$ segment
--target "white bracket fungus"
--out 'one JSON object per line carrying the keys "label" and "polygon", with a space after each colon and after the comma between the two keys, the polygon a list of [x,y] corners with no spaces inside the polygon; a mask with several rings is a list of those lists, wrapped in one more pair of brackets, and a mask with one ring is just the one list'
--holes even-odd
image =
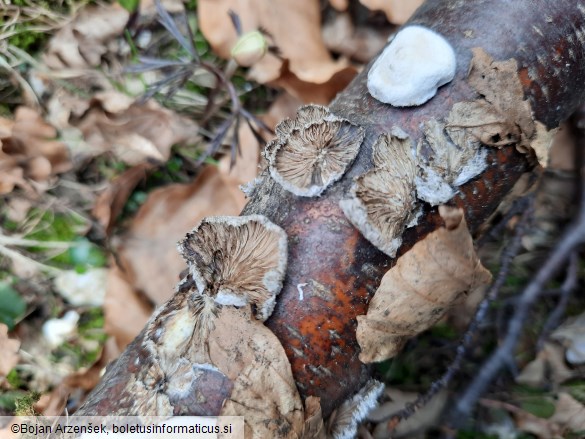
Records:
{"label": "white bracket fungus", "polygon": [[342,177],[348,167],[356,157],[365,134],[365,130],[352,124],[348,121],[331,114],[326,107],[314,105],[307,105],[299,108],[295,120],[285,119],[276,128],[277,138],[267,145],[265,152],[272,178],[279,183],[282,187],[295,195],[309,197],[319,196],[328,186]]}
{"label": "white bracket fungus", "polygon": [[285,232],[262,215],[251,215],[239,217],[210,217],[205,219],[179,243],[179,250],[188,263],[190,271],[199,293],[212,298],[219,305],[229,305],[241,307],[249,303],[256,306],[256,317],[265,322],[274,308],[276,295],[280,292],[286,268],[287,254],[287,238]]}
{"label": "white bracket fungus", "polygon": [[381,102],[400,107],[421,105],[429,100],[436,94],[439,87],[449,82],[454,78],[456,70],[456,59],[454,50],[447,40],[439,34],[422,26],[408,26],[397,33],[375,62],[368,73],[367,84],[368,90],[373,97]]}

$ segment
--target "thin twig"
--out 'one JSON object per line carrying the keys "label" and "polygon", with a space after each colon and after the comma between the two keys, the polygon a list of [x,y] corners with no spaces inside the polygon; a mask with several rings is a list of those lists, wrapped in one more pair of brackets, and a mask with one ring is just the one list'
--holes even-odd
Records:
{"label": "thin twig", "polygon": [[564,315],[572,292],[575,288],[577,284],[578,262],[578,257],[577,252],[573,252],[570,257],[569,264],[566,277],[560,290],[560,297],[556,307],[549,316],[543,327],[542,331],[536,346],[536,350],[537,352],[541,350],[547,337],[559,324],[563,315]]}
{"label": "thin twig", "polygon": [[571,224],[534,278],[527,286],[520,296],[520,300],[511,319],[506,336],[500,346],[483,365],[469,387],[457,401],[451,418],[456,424],[468,418],[478,400],[484,393],[502,368],[513,358],[513,354],[523,327],[533,304],[548,283],[579,245],[585,243],[585,174],[583,166],[581,172],[581,193],[580,208],[576,220]]}

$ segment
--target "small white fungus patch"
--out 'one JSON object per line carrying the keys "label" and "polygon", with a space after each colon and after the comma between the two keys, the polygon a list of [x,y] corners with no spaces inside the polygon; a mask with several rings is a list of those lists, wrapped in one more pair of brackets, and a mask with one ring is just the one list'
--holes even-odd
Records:
{"label": "small white fungus patch", "polygon": [[399,107],[422,105],[433,97],[439,87],[449,82],[454,78],[456,70],[456,59],[454,50],[446,39],[438,33],[421,26],[409,26],[398,32],[375,62],[368,74],[367,86],[370,93],[376,100]]}
{"label": "small white fungus patch", "polygon": [[303,287],[307,286],[309,284],[305,283],[301,283],[297,284],[297,290],[299,294],[299,301],[303,301],[304,299],[304,294]]}

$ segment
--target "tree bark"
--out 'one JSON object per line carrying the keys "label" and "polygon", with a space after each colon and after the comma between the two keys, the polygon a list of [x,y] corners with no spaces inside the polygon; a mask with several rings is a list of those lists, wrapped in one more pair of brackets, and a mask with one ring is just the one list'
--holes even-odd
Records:
{"label": "tree bark", "polygon": [[[286,231],[289,243],[287,275],[274,312],[265,323],[279,339],[287,354],[299,392],[303,398],[312,395],[320,397],[323,415],[327,416],[346,399],[357,391],[371,377],[371,368],[358,360],[359,348],[356,339],[356,316],[365,314],[370,300],[384,274],[403,253],[443,224],[436,207],[423,203],[423,213],[416,227],[406,229],[397,257],[392,259],[377,249],[352,226],[339,206],[339,201],[346,196],[353,179],[372,168],[372,146],[378,137],[395,126],[405,131],[416,144],[422,137],[422,123],[432,118],[444,119],[456,102],[476,100],[477,94],[467,80],[473,48],[481,47],[495,60],[516,59],[525,97],[529,100],[535,119],[552,128],[571,115],[585,97],[585,2],[578,0],[551,1],[543,0],[428,0],[408,22],[427,27],[443,35],[455,49],[457,60],[457,77],[428,102],[418,107],[396,108],[373,99],[367,92],[366,79],[371,63],[330,106],[331,112],[366,129],[366,135],[355,162],[341,179],[318,198],[302,198],[289,193],[271,178],[265,179],[241,214],[262,214]],[[490,216],[521,175],[531,168],[526,156],[509,147],[490,150],[487,169],[478,177],[462,186],[450,203],[463,208],[472,234]],[[125,385],[131,377],[155,361],[143,347],[144,330],[108,370],[77,415],[136,414],[136,395],[125,394]],[[209,371],[190,396],[172,402],[176,414],[218,415],[224,399],[230,396],[232,383],[219,373]],[[298,287],[307,283],[304,300],[299,300]]]}

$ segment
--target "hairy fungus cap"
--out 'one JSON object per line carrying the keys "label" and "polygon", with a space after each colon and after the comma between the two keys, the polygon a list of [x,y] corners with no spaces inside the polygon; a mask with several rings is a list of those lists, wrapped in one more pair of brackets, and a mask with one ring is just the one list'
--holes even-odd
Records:
{"label": "hairy fungus cap", "polygon": [[351,190],[352,198],[340,201],[340,206],[348,218],[372,244],[391,257],[395,256],[398,249],[402,242],[401,235],[405,227],[411,223],[416,214],[416,201],[414,187],[416,168],[414,160],[412,156],[410,139],[403,133],[394,132],[394,134],[385,134],[380,136],[373,147],[373,156],[374,168],[362,175],[356,178]]}
{"label": "hairy fungus cap", "polygon": [[331,114],[326,107],[314,105],[300,107],[294,120],[287,119],[280,123],[276,128],[277,139],[268,144],[265,153],[269,163],[269,168],[271,176],[288,191],[296,195],[309,197],[318,196],[331,184],[341,178],[358,153],[360,145],[364,138],[365,130],[352,124],[348,121]]}
{"label": "hairy fungus cap", "polygon": [[251,215],[239,217],[211,217],[205,219],[179,243],[179,250],[188,263],[192,277],[200,294],[212,297],[217,304],[241,307],[252,303],[256,308],[256,317],[263,321],[267,319],[274,308],[276,295],[280,292],[286,268],[287,256],[287,238],[285,232],[262,215]]}
{"label": "hairy fungus cap", "polygon": [[408,26],[397,33],[375,62],[368,74],[367,84],[368,90],[373,97],[379,101],[399,107],[421,105],[430,99],[436,94],[439,87],[451,81],[454,77],[456,70],[456,59],[454,50],[444,37],[433,31],[421,26]]}

